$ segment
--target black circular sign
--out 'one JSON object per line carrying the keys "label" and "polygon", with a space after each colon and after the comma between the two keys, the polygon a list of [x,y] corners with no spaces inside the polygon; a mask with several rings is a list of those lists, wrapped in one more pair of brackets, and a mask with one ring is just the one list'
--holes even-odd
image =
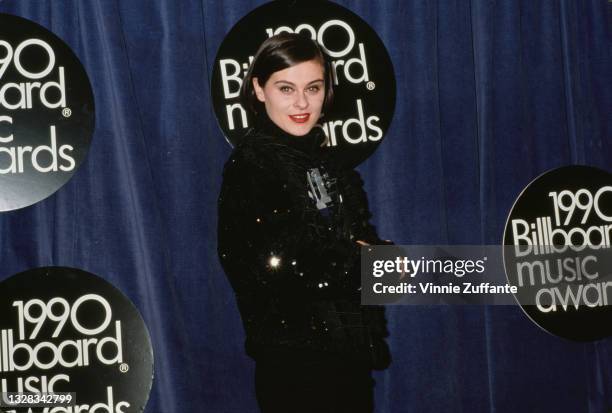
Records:
{"label": "black circular sign", "polygon": [[0,14],[0,211],[7,211],[26,207],[51,195],[69,180],[86,156],[94,127],[94,102],[92,90],[86,73],[79,60],[63,41],[40,25],[16,16]]}
{"label": "black circular sign", "polygon": [[508,280],[511,285],[517,286],[518,292],[515,297],[527,315],[538,325],[547,331],[558,336],[577,341],[590,341],[612,336],[612,175],[602,170],[586,166],[567,166],[544,173],[528,185],[518,197],[509,215],[504,232],[504,263]]}
{"label": "black circular sign", "polygon": [[249,118],[240,102],[239,90],[252,58],[263,41],[273,35],[283,32],[297,32],[305,34],[318,41],[332,62],[334,77],[335,96],[332,110],[325,113],[319,124],[328,137],[328,146],[336,160],[350,166],[356,166],[372,154],[383,139],[392,119],[395,107],[396,87],[392,63],[384,45],[372,28],[358,16],[342,6],[323,0],[274,1],[257,8],[243,18],[233,27],[220,46],[213,69],[211,88],[214,107],[219,124],[230,144],[237,144],[254,121]]}
{"label": "black circular sign", "polygon": [[[153,380],[153,355],[149,333],[137,309],[121,292],[103,279],[78,269],[58,267],[43,267],[20,273],[0,283],[0,393],[11,393],[14,398],[27,393],[68,393],[72,395],[72,411],[93,412],[143,412],[147,401]],[[0,411],[28,412],[26,407],[7,407],[8,399],[0,403]],[[43,406],[51,409],[57,406],[52,402]]]}

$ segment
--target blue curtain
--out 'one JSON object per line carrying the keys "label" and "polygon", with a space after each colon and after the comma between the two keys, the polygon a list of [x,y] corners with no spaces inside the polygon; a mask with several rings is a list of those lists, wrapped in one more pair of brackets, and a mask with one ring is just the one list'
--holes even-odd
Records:
{"label": "blue curtain", "polygon": [[[234,0],[1,0],[0,11],[26,17],[52,30],[72,47],[89,73],[96,100],[96,130],[88,157],[68,185],[38,205],[0,215],[0,280],[31,267],[50,265],[75,266],[104,277],[126,293],[140,309],[151,332],[156,358],[154,384],[147,413],[220,412],[256,412],[253,388],[253,363],[243,352],[243,332],[234,297],[216,257],[216,203],[223,164],[231,150],[217,126],[209,96],[209,80],[216,51],[230,27],[262,1]],[[393,123],[384,142],[373,156],[360,166],[380,234],[399,243],[499,244],[507,213],[520,190],[534,177],[550,168],[577,163],[610,169],[612,162],[612,3],[606,0],[516,1],[341,0],[342,4],[364,18],[378,33],[390,52],[397,78],[398,96]],[[476,307],[393,307],[388,310],[394,364],[376,377],[377,412],[575,412],[602,413],[612,409],[612,339],[582,345],[550,336],[531,323],[518,308]]]}

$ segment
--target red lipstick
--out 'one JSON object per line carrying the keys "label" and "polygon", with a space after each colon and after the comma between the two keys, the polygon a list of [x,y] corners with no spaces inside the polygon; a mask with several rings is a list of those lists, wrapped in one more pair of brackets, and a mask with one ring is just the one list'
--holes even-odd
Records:
{"label": "red lipstick", "polygon": [[309,120],[310,114],[308,113],[302,113],[304,114],[289,115],[290,118],[293,122],[298,123],[305,123]]}

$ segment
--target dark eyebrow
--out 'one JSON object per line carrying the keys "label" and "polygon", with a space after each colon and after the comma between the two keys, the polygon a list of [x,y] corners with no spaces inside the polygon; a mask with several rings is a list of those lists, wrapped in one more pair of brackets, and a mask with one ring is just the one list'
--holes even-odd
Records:
{"label": "dark eyebrow", "polygon": [[[287,84],[293,86],[295,86],[296,85],[292,82],[284,80],[279,80],[273,83],[276,85],[277,84]],[[320,82],[324,82],[323,79],[317,79],[308,83],[307,85],[311,85],[311,84]]]}

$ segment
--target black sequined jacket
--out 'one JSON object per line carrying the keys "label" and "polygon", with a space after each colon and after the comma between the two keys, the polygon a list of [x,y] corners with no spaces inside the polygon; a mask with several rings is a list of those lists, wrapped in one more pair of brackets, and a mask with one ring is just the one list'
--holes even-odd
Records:
{"label": "black sequined jacket", "polygon": [[360,306],[360,247],[355,240],[362,240],[372,244],[381,243],[373,226],[369,224],[370,213],[360,177],[356,171],[336,168],[326,160],[321,149],[324,134],[317,128],[304,137],[289,136],[269,122],[265,128],[250,132],[234,150],[224,168],[222,189],[219,197],[218,250],[220,260],[234,290],[246,333],[246,351],[256,360],[263,358],[285,359],[294,357],[337,358],[350,359],[376,369],[386,368],[390,361],[389,351],[384,338],[388,335],[383,307]]}

